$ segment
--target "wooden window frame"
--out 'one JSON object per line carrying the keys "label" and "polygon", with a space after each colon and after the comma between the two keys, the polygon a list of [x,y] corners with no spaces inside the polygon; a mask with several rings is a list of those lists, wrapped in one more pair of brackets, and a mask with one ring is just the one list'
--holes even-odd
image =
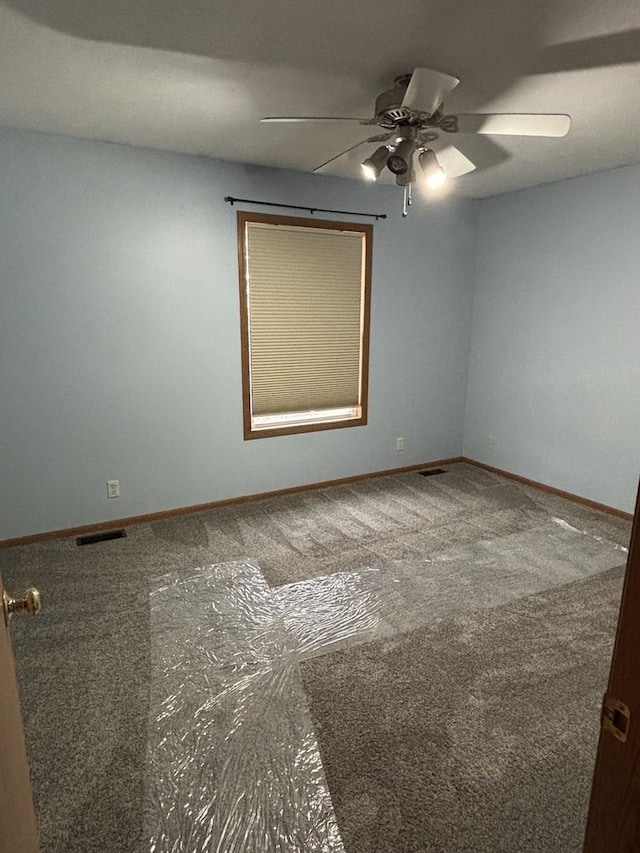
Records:
{"label": "wooden window frame", "polygon": [[[240,305],[241,355],[244,439],[248,440],[342,428],[362,426],[367,424],[368,408],[369,355],[373,228],[372,224],[323,220],[239,211],[237,215],[237,229]],[[353,418],[323,421],[304,424],[276,426],[257,429],[252,425],[249,326],[249,305],[246,283],[245,234],[246,225],[253,222],[266,224],[364,233],[365,240],[364,263],[364,288],[362,308],[361,368],[360,385],[360,416]]]}

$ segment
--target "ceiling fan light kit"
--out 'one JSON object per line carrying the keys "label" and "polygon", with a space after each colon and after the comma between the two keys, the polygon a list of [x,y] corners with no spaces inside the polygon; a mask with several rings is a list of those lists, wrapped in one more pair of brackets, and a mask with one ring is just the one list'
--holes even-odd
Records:
{"label": "ceiling fan light kit", "polygon": [[411,204],[411,185],[415,180],[414,164],[416,155],[427,189],[434,190],[442,187],[446,180],[446,175],[433,150],[429,148],[421,148],[415,131],[410,128],[398,135],[395,140],[396,145],[382,145],[360,164],[366,178],[371,181],[377,180],[385,166],[393,173],[397,184],[405,189],[403,216],[408,215],[408,209]]}
{"label": "ceiling fan light kit", "polygon": [[446,175],[435,154],[431,149],[426,149],[419,153],[418,160],[427,186],[432,189],[436,189],[443,185],[446,180]]}
{"label": "ceiling fan light kit", "polygon": [[387,161],[390,153],[390,149],[386,145],[382,145],[370,156],[361,163],[361,167],[365,178],[371,181],[375,181],[379,176],[383,168],[387,165]]}
{"label": "ceiling fan light kit", "polygon": [[415,178],[414,163],[416,155],[427,186],[432,189],[442,186],[446,179],[460,176],[475,170],[475,164],[456,147],[447,142],[442,147],[440,161],[438,151],[442,135],[480,133],[508,135],[562,137],[569,131],[570,116],[542,114],[450,115],[443,111],[443,101],[460,82],[457,77],[425,68],[415,68],[413,73],[396,77],[393,87],[381,93],[375,101],[374,118],[304,117],[264,117],[261,122],[303,122],[350,121],[365,126],[378,126],[388,132],[361,141],[317,167],[314,172],[322,172],[359,147],[376,142],[384,143],[360,164],[363,176],[374,182],[386,166],[396,179],[396,183],[404,188],[403,216],[407,215],[411,199],[411,185]]}
{"label": "ceiling fan light kit", "polygon": [[387,161],[387,167],[395,176],[402,175],[411,170],[413,154],[415,153],[416,141],[413,134],[403,134],[396,139],[396,146],[390,155]]}

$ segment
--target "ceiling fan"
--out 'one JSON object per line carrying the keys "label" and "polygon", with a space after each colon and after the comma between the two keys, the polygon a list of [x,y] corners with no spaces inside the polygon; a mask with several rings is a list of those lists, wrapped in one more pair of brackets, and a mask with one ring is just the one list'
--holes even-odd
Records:
{"label": "ceiling fan", "polygon": [[328,122],[355,122],[365,126],[380,126],[385,132],[361,141],[316,167],[315,173],[362,146],[378,142],[380,146],[360,164],[363,174],[368,180],[376,180],[386,167],[395,177],[396,183],[404,188],[403,216],[407,215],[411,200],[411,191],[416,175],[416,161],[428,187],[434,189],[444,183],[447,178],[455,178],[472,171],[477,167],[453,144],[442,145],[441,136],[470,133],[557,137],[566,136],[572,120],[566,114],[447,114],[443,108],[443,101],[460,82],[455,76],[424,68],[416,68],[413,73],[396,77],[393,87],[381,93],[376,100],[373,118],[335,117],[263,117],[260,122],[275,123]]}

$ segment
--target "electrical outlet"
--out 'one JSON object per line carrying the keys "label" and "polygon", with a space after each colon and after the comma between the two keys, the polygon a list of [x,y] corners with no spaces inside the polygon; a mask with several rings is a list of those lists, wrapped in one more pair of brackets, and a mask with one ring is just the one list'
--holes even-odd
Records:
{"label": "electrical outlet", "polygon": [[120,485],[119,480],[108,480],[107,483],[107,494],[108,498],[116,498],[120,496]]}
{"label": "electrical outlet", "polygon": [[402,437],[398,437],[396,443],[396,450],[399,451],[404,451],[404,438]]}

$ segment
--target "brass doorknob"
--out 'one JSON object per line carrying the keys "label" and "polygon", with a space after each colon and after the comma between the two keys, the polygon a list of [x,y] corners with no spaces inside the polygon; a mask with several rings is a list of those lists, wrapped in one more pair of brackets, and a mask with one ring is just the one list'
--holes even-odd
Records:
{"label": "brass doorknob", "polygon": [[26,612],[31,615],[35,615],[41,611],[41,600],[39,591],[32,586],[25,591],[23,598],[19,599],[15,599],[8,595],[6,591],[3,591],[3,603],[6,614],[9,618],[15,613]]}

